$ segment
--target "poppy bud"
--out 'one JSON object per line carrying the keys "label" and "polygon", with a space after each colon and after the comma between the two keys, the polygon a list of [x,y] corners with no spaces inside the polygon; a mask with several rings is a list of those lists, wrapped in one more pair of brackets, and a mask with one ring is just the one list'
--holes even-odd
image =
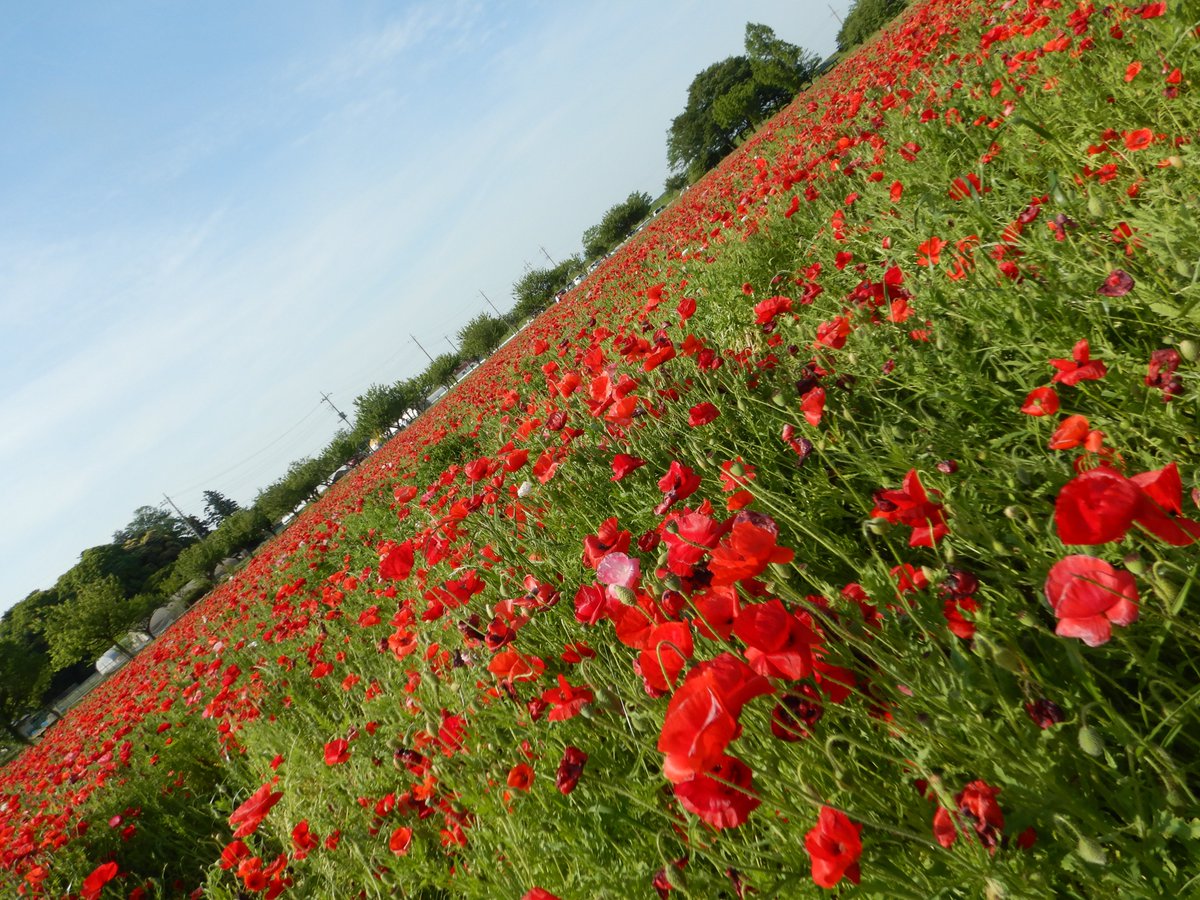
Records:
{"label": "poppy bud", "polygon": [[1145,562],[1137,552],[1132,552],[1123,557],[1123,563],[1126,569],[1138,576],[1144,576],[1148,570]]}
{"label": "poppy bud", "polygon": [[1105,203],[1098,195],[1093,193],[1089,196],[1087,204],[1088,212],[1095,217],[1103,217],[1105,213]]}
{"label": "poppy bud", "polygon": [[993,662],[1003,670],[1016,674],[1021,674],[1024,668],[1019,656],[1014,651],[1007,647],[1001,646],[994,646],[992,653]]}
{"label": "poppy bud", "polygon": [[1100,844],[1088,837],[1081,836],[1078,841],[1076,851],[1080,857],[1086,862],[1099,866],[1105,866],[1107,862],[1107,854]]}
{"label": "poppy bud", "polygon": [[887,520],[883,518],[874,518],[864,521],[862,526],[863,530],[868,533],[880,536],[885,535],[889,529],[889,524]]}
{"label": "poppy bud", "polygon": [[1024,508],[1018,505],[1012,505],[1005,508],[1003,511],[1004,517],[1014,520],[1026,515]]}
{"label": "poppy bud", "polygon": [[1090,756],[1098,758],[1102,756],[1104,752],[1104,744],[1101,738],[1097,732],[1089,726],[1085,725],[1080,728],[1078,736],[1078,742],[1081,750]]}
{"label": "poppy bud", "polygon": [[783,408],[787,407],[787,401],[781,392],[777,392],[772,395],[771,399],[772,403],[778,407]]}
{"label": "poppy bud", "polygon": [[609,589],[613,596],[620,601],[627,604],[632,604],[636,603],[637,599],[636,593],[631,589],[622,585],[610,585]]}
{"label": "poppy bud", "polygon": [[1200,357],[1200,348],[1195,340],[1186,339],[1179,342],[1177,346],[1182,357],[1189,362],[1196,362],[1198,357]]}

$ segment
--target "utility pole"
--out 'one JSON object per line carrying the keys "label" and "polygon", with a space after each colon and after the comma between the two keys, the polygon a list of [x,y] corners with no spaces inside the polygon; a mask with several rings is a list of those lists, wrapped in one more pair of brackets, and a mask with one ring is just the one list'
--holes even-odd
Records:
{"label": "utility pole", "polygon": [[549,261],[550,261],[551,265],[557,267],[558,264],[550,256],[544,247],[545,246],[539,245],[539,248]]}
{"label": "utility pole", "polygon": [[165,500],[175,511],[179,518],[198,539],[202,540],[204,537],[192,523],[192,521],[180,510],[169,496],[164,493],[163,495]]}
{"label": "utility pole", "polygon": [[480,289],[479,292],[483,297],[488,304],[496,313],[502,320],[505,316],[499,311],[485,293]]}
{"label": "utility pole", "polygon": [[446,340],[451,346],[454,349],[455,353],[461,355],[461,351],[459,347],[455,345],[449,336],[446,336]]}
{"label": "utility pole", "polygon": [[322,400],[330,405],[330,406],[346,425],[349,427],[351,423],[349,421],[346,415],[335,406],[329,398],[327,394],[322,394]]}
{"label": "utility pole", "polygon": [[840,25],[844,24],[842,18],[838,14],[831,4],[827,4],[830,11],[834,18],[838,21]]}
{"label": "utility pole", "polygon": [[414,342],[429,360],[431,363],[435,362],[433,358],[428,352],[420,343],[415,336],[410,334]]}

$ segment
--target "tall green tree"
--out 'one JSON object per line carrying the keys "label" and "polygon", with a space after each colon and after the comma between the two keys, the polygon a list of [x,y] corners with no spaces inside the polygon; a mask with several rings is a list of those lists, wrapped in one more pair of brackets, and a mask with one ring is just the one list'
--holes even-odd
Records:
{"label": "tall green tree", "polygon": [[389,427],[411,409],[419,409],[422,397],[418,385],[412,380],[402,380],[389,385],[372,384],[362,395],[355,398],[354,403],[356,408],[355,431],[369,439]]}
{"label": "tall green tree", "polygon": [[684,111],[673,120],[668,132],[667,154],[669,167],[694,181],[732,151],[747,133],[791,100],[799,89],[810,80],[818,65],[818,58],[802,48],[779,39],[768,26],[748,22],[745,37],[746,55],[731,56],[704,69],[691,82]]}
{"label": "tall green tree", "polygon": [[462,360],[458,353],[446,353],[434,358],[423,374],[425,382],[429,387],[430,391],[439,386],[450,387],[453,383],[453,373]]}
{"label": "tall green tree", "polygon": [[643,219],[651,212],[653,199],[648,193],[634,191],[623,201],[609,208],[604,215],[601,222],[585,231],[582,240],[586,260],[591,261],[602,257],[612,248],[624,240]]}
{"label": "tall green tree", "polygon": [[54,607],[46,619],[44,629],[50,650],[51,663],[55,669],[60,669],[84,659],[97,657],[114,644],[132,655],[132,649],[127,646],[126,636],[131,626],[145,618],[151,610],[147,608],[153,599],[143,595],[134,602],[127,600],[116,576],[109,575],[84,584],[73,601]]}
{"label": "tall green tree", "polygon": [[510,326],[501,319],[480,312],[458,332],[458,342],[463,358],[482,358],[493,352],[510,332]]}
{"label": "tall green tree", "polygon": [[820,58],[801,47],[779,39],[770,27],[756,23],[747,23],[744,44],[754,81],[758,84],[779,91],[778,95],[770,97],[770,102],[778,102],[780,106],[785,105],[811,80],[820,63]]}
{"label": "tall green tree", "polygon": [[203,522],[210,531],[217,529],[225,519],[241,509],[237,502],[214,490],[204,490],[203,495],[206,513]]}
{"label": "tall green tree", "polygon": [[28,742],[16,725],[24,715],[38,708],[49,685],[51,673],[47,657],[31,646],[10,638],[0,638],[0,729],[23,744]]}
{"label": "tall green tree", "polygon": [[513,286],[513,295],[515,303],[510,316],[519,321],[544,310],[559,291],[567,286],[572,278],[583,270],[584,266],[583,260],[576,256],[572,256],[552,268],[536,268],[528,270]]}
{"label": "tall green tree", "polygon": [[136,509],[128,525],[113,533],[113,543],[120,544],[129,540],[139,538],[147,532],[156,532],[173,535],[185,540],[194,537],[184,521],[158,507],[142,506]]}

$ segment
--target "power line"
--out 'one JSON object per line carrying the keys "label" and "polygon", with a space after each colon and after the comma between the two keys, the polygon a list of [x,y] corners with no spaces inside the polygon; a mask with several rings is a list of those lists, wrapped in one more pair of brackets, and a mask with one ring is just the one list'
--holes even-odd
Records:
{"label": "power line", "polygon": [[176,490],[175,494],[188,493],[212,484],[229,473],[239,468],[267,451],[286,438],[312,416],[321,407],[319,403],[296,423],[264,447],[249,456],[207,479],[187,488]]}

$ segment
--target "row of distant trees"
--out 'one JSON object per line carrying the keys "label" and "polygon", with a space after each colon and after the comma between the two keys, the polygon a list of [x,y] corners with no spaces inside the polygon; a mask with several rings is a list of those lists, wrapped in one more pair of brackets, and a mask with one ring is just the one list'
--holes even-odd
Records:
{"label": "row of distant trees", "polygon": [[93,673],[95,660],[112,646],[123,644],[130,630],[145,630],[152,612],[191,585],[206,589],[221,562],[251,549],[271,535],[277,522],[313,497],[338,469],[365,456],[373,439],[381,438],[398,423],[404,425],[427,407],[429,394],[452,383],[462,363],[489,355],[514,330],[553,301],[555,293],[581,264],[577,256],[548,273],[527,273],[513,285],[514,307],[505,315],[478,314],[457,333],[459,351],[436,356],[419,375],[387,384],[373,384],[354,400],[353,424],[338,431],[319,454],[295,460],[279,478],[262,489],[247,508],[215,490],[204,491],[204,515],[181,515],[153,506],[141,506],[109,542],[83,551],[78,563],[58,578],[52,587],[32,592],[0,617],[0,733],[21,742],[17,723]]}

